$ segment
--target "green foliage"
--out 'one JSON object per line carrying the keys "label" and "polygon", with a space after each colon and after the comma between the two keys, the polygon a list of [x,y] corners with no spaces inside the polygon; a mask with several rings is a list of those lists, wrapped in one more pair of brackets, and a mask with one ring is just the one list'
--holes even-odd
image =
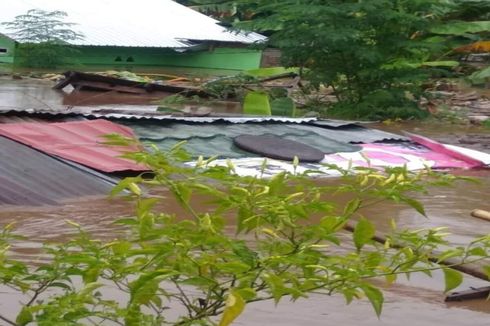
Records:
{"label": "green foliage", "polygon": [[74,62],[72,58],[79,52],[75,47],[52,42],[43,42],[41,43],[27,43],[19,44],[16,49],[16,54],[15,65],[20,67],[33,68],[56,68],[68,62],[66,58],[70,58],[70,62]]}
{"label": "green foliage", "polygon": [[[315,87],[322,85],[333,87],[339,103],[326,113],[336,116],[370,119],[424,118],[428,114],[420,110],[417,101],[423,92],[423,82],[429,78],[449,75],[459,62],[446,57],[455,48],[481,39],[488,35],[488,0],[449,0],[445,1],[433,0],[418,1],[406,0],[372,0],[368,1],[320,0],[251,1],[241,0],[226,1],[198,0],[189,2],[196,4],[216,4],[233,6],[238,14],[233,16],[234,27],[263,33],[269,36],[267,44],[282,51],[283,64],[288,67],[299,67],[303,75]],[[380,92],[393,94],[390,101],[381,101],[377,99]],[[399,96],[407,92],[410,96]]]}
{"label": "green foliage", "polygon": [[253,1],[245,2],[238,2],[226,0],[177,0],[177,2],[190,7],[207,15],[220,20],[224,24],[230,24],[238,20],[245,20],[256,14],[254,13],[255,4]]}
{"label": "green foliage", "polygon": [[35,68],[54,68],[65,63],[65,58],[73,55],[77,52],[75,48],[69,46],[67,42],[83,38],[83,35],[72,30],[71,27],[75,25],[64,21],[67,15],[64,11],[46,11],[38,9],[31,9],[26,14],[17,16],[10,22],[3,22],[2,24],[12,31],[13,36],[19,44],[16,50],[16,64],[24,67]]}
{"label": "green foliage", "polygon": [[[343,295],[348,303],[355,299],[368,298],[378,316],[382,311],[383,294],[371,280],[383,277],[389,282],[395,282],[397,275],[441,269],[439,264],[449,257],[458,261],[445,268],[447,291],[458,285],[461,278],[458,272],[451,270],[460,264],[479,261],[489,256],[490,234],[475,240],[466,247],[448,248],[443,229],[397,230],[395,226],[382,243],[375,241],[375,225],[359,213],[362,208],[386,200],[404,203],[424,213],[419,203],[410,197],[409,193],[424,192],[427,185],[449,184],[458,178],[451,175],[438,175],[428,171],[410,173],[404,168],[389,168],[384,173],[368,168],[358,168],[354,171],[338,169],[343,176],[334,186],[320,185],[306,175],[298,175],[282,172],[269,179],[237,176],[231,163],[226,167],[213,166],[213,159],[200,159],[192,165],[182,163],[189,157],[179,144],[168,152],[132,153],[125,156],[150,167],[155,174],[123,179],[112,194],[120,193],[135,203],[135,216],[115,221],[126,231],[110,242],[93,239],[79,224],[69,222],[78,234],[63,244],[47,244],[41,253],[48,262],[37,262],[35,267],[9,257],[9,244],[14,238],[11,224],[0,235],[0,283],[26,294],[29,298],[22,302],[22,309],[17,316],[15,325],[77,325],[114,323],[124,325],[192,325],[230,325],[242,312],[248,303],[264,300],[273,300],[279,304],[285,296],[294,300],[307,297],[312,292],[327,295]],[[173,199],[185,211],[181,216],[162,210],[159,204]],[[346,205],[325,199],[325,195],[339,193],[352,197]],[[109,299],[107,288],[120,290],[119,301]],[[108,142],[119,145],[129,141],[111,135]],[[354,231],[350,240],[340,236],[349,225]],[[179,317],[168,313],[169,308],[184,311]],[[441,245],[446,249],[438,257],[436,251]],[[169,195],[161,197],[163,187]]]}
{"label": "green foliage", "polygon": [[280,97],[275,99],[270,102],[272,115],[294,117],[296,114],[296,106],[292,98],[288,97]]}
{"label": "green foliage", "polygon": [[409,99],[404,91],[400,90],[377,90],[366,96],[364,100],[356,105],[343,102],[339,102],[332,105],[327,112],[330,116],[347,119],[361,119],[374,120],[397,119],[402,119],[406,120],[413,119],[421,119],[428,116],[428,112],[419,109],[417,103]]}
{"label": "green foliage", "polygon": [[[304,76],[314,85],[333,86],[343,111],[352,110],[358,113],[366,114],[369,106],[379,106],[377,115],[387,109],[391,111],[389,117],[402,117],[389,107],[411,107],[414,111],[418,109],[415,99],[420,93],[420,83],[430,75],[433,64],[422,65],[430,60],[431,54],[439,45],[434,43],[425,42],[423,38],[428,32],[434,19],[426,18],[432,15],[433,6],[440,1],[392,1],[384,0],[362,1],[340,1],[336,0],[312,1],[284,1],[278,2],[256,1],[256,15],[251,22],[237,24],[237,27],[250,27],[259,32],[274,30],[269,39],[269,44],[282,50],[285,65],[291,67],[307,67]],[[395,105],[378,104],[371,102],[371,98],[381,91],[392,93],[397,100]],[[396,94],[409,91],[414,95],[412,99]],[[411,117],[419,117],[424,114],[414,112]],[[357,108],[359,104],[364,105],[362,109]]]}
{"label": "green foliage", "polygon": [[243,105],[243,112],[246,114],[267,116],[272,115],[288,116],[293,117],[295,114],[295,103],[288,95],[287,89],[279,87],[275,88],[266,87],[263,83],[268,80],[283,77],[294,77],[297,73],[297,69],[287,69],[283,67],[273,67],[269,68],[262,68],[245,71],[235,76],[220,78],[207,83],[203,86],[205,91],[220,99],[226,99],[231,98],[242,99]]}
{"label": "green foliage", "polygon": [[26,14],[20,15],[15,17],[14,21],[1,23],[12,30],[16,41],[24,43],[40,43],[44,42],[63,43],[72,40],[82,39],[83,35],[73,31],[70,28],[76,24],[63,21],[67,15],[64,11],[46,11],[38,9],[31,9]]}
{"label": "green foliage", "polygon": [[473,33],[488,32],[490,29],[490,21],[473,21],[469,22],[454,22],[440,25],[435,27],[431,29],[431,32],[435,34],[458,35],[464,35],[469,33]]}
{"label": "green foliage", "polygon": [[260,92],[254,91],[250,91],[252,92],[248,92],[244,99],[243,110],[244,114],[254,115],[269,116],[271,115],[271,108],[269,103],[269,99],[267,93]]}
{"label": "green foliage", "polygon": [[451,20],[467,21],[490,20],[490,2],[486,0],[449,0],[448,3],[451,7],[450,11],[446,14],[447,18]]}
{"label": "green foliage", "polygon": [[472,84],[477,85],[483,85],[487,83],[490,83],[490,66],[485,68],[484,68],[475,72],[469,76],[468,75],[468,79]]}

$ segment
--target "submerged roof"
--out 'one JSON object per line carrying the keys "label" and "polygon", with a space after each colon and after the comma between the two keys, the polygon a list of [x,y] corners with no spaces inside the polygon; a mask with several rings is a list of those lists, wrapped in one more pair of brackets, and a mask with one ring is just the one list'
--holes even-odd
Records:
{"label": "submerged roof", "polygon": [[0,205],[48,205],[58,204],[61,199],[74,198],[82,196],[103,195],[108,194],[114,184],[108,181],[107,177],[100,176],[93,172],[70,165],[64,162],[4,137],[0,137]]}
{"label": "submerged roof", "polygon": [[306,144],[319,150],[326,154],[340,152],[354,152],[362,149],[355,143],[371,143],[386,140],[404,141],[406,138],[382,131],[370,129],[355,125],[339,125],[339,127],[316,126],[309,123],[289,123],[261,122],[233,123],[222,121],[217,121],[213,123],[192,123],[181,121],[170,122],[156,121],[152,122],[132,121],[123,122],[132,128],[140,140],[155,144],[163,150],[168,150],[178,142],[186,141],[185,148],[194,156],[204,155],[204,157],[217,156],[225,158],[235,158],[252,157],[256,155],[239,149],[233,145],[233,139],[240,135],[274,135],[285,139],[297,141]]}
{"label": "submerged roof", "polygon": [[119,134],[125,137],[133,138],[135,136],[129,128],[104,120],[94,120],[90,121],[80,121],[57,123],[22,123],[0,124],[0,135],[4,136],[47,153],[53,155],[105,172],[132,171],[144,171],[148,169],[143,166],[138,165],[131,161],[121,158],[120,155],[125,151],[133,151],[137,148],[123,148],[102,144],[105,140],[102,136],[110,134]]}
{"label": "submerged roof", "polygon": [[[73,30],[84,35],[83,39],[69,42],[76,45],[142,47],[185,48],[191,45],[191,41],[211,41],[244,43],[248,44],[263,40],[266,38],[256,33],[240,33],[230,32],[224,27],[218,25],[216,20],[170,0],[142,0],[137,2],[114,0],[87,0],[83,1],[61,0],[2,0],[0,7],[0,22],[12,22],[16,16],[21,15],[32,9],[39,9],[47,11],[63,11],[67,13],[66,22],[78,24],[72,27]],[[15,38],[11,31],[0,25],[0,33]]]}

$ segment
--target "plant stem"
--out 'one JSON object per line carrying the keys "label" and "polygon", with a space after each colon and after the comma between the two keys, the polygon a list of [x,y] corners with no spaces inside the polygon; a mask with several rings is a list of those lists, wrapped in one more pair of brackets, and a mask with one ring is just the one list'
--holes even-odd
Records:
{"label": "plant stem", "polygon": [[0,316],[0,320],[4,321],[5,322],[10,325],[17,326],[18,326],[18,324],[12,321],[1,315]]}

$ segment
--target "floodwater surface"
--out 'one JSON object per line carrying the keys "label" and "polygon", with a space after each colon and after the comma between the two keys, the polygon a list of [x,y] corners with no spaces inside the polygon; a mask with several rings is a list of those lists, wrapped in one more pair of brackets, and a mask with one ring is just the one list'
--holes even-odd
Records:
{"label": "floodwater surface", "polygon": [[[347,307],[341,296],[328,297],[315,295],[292,304],[286,297],[276,308],[273,302],[260,302],[249,305],[243,315],[236,321],[236,325],[283,325],[287,326],[300,325],[362,325],[373,326],[404,325],[431,326],[435,325],[480,326],[490,325],[490,302],[483,300],[474,300],[457,303],[444,303],[443,284],[442,276],[437,272],[432,279],[421,275],[413,276],[410,282],[403,280],[386,289],[386,300],[382,315],[379,320],[366,300],[356,301]],[[66,202],[63,206],[49,207],[0,207],[0,227],[14,221],[18,232],[27,238],[16,243],[12,250],[18,258],[34,262],[39,259],[39,249],[45,241],[62,241],[71,237],[74,231],[65,220],[71,220],[81,225],[96,238],[108,241],[118,236],[122,229],[112,223],[119,217],[132,215],[133,205],[125,200],[102,197],[92,197]],[[456,171],[455,173],[473,176],[479,183],[458,182],[451,187],[431,188],[426,195],[416,195],[425,206],[429,218],[421,216],[411,209],[396,204],[382,203],[364,210],[363,214],[373,220],[381,231],[388,229],[391,218],[395,219],[400,227],[419,228],[447,226],[452,234],[450,238],[453,244],[467,244],[471,238],[490,232],[490,222],[471,217],[470,212],[476,208],[490,211],[490,170],[474,171]],[[39,82],[21,81],[14,88],[9,80],[10,90],[0,82],[0,110],[5,109],[33,107],[38,108],[44,105],[53,109],[62,107],[63,94],[48,90],[50,83],[45,83],[44,90],[39,92]],[[427,124],[390,126],[391,131],[410,130],[461,146],[451,135],[452,131]],[[13,315],[18,308],[18,297],[0,290],[0,312]],[[487,282],[467,276],[460,290],[476,287],[489,286]],[[163,201],[160,210],[180,212],[171,201]],[[470,133],[486,135],[487,131],[477,128],[466,127],[461,136]],[[487,151],[489,144],[480,142],[468,147]]]}

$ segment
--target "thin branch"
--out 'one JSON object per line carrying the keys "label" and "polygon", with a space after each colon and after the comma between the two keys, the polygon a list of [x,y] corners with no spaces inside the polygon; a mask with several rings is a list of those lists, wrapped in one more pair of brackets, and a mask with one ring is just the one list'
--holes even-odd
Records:
{"label": "thin branch", "polygon": [[14,326],[18,326],[18,324],[12,321],[1,315],[0,316],[0,320],[4,321],[5,322],[10,325]]}

